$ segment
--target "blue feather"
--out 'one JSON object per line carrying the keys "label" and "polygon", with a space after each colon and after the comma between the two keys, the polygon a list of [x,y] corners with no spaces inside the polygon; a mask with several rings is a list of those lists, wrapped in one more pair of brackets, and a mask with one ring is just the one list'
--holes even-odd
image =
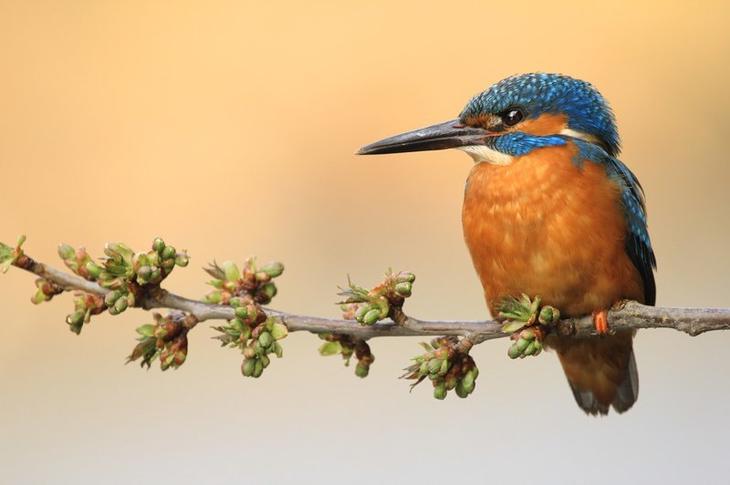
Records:
{"label": "blue feather", "polygon": [[655,305],[656,295],[656,289],[653,271],[656,267],[656,260],[652,247],[648,230],[645,202],[643,190],[637,178],[626,165],[616,158],[611,156],[598,146],[581,140],[571,139],[579,149],[573,161],[576,165],[581,166],[586,160],[604,165],[608,176],[620,187],[623,211],[627,226],[626,245],[626,252],[641,275],[644,287],[645,303],[651,305]]}

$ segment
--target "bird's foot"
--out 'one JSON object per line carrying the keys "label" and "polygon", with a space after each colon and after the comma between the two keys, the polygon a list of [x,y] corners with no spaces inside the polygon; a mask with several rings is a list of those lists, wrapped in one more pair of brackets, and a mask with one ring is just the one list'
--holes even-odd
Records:
{"label": "bird's foot", "polygon": [[592,313],[592,315],[595,331],[600,335],[607,335],[609,332],[608,315],[608,311],[604,309],[600,310],[597,310]]}
{"label": "bird's foot", "polygon": [[420,343],[427,352],[412,359],[414,363],[405,369],[406,373],[400,377],[415,380],[411,387],[411,389],[427,378],[431,380],[434,389],[433,394],[436,399],[444,399],[450,390],[454,390],[459,397],[464,398],[473,392],[478,374],[478,369],[473,359],[464,348],[470,348],[460,345],[461,341],[455,337],[442,337],[431,340],[431,343]]}

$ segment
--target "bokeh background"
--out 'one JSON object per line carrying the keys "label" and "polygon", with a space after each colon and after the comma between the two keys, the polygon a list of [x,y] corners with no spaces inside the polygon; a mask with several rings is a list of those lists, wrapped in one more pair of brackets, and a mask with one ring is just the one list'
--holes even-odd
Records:
{"label": "bokeh background", "polygon": [[[350,274],[365,285],[376,281],[388,267],[413,270],[419,277],[407,310],[424,318],[482,319],[487,312],[460,233],[460,204],[471,159],[455,151],[361,158],[352,155],[359,146],[384,136],[453,117],[471,96],[509,74],[539,70],[561,72],[592,81],[613,104],[625,145],[622,157],[639,176],[647,192],[651,231],[658,259],[658,305],[728,306],[730,215],[728,141],[730,18],[726,2],[476,2],[4,1],[0,2],[0,239],[10,243],[20,233],[29,234],[28,253],[56,265],[55,245],[62,240],[98,253],[106,240],[122,240],[141,249],[158,234],[192,254],[192,266],[173,275],[167,286],[192,297],[206,293],[205,275],[198,269],[211,259],[278,258],[288,265],[274,306],[296,312],[336,316],[335,289]],[[144,371],[122,362],[134,344],[134,327],[150,319],[141,310],[97,318],[76,338],[62,321],[72,302],[68,295],[36,308],[29,304],[34,278],[15,269],[0,278],[0,482],[13,483],[248,482],[428,483],[489,482],[600,483],[725,481],[729,424],[730,370],[726,358],[730,333],[690,337],[669,331],[641,331],[636,342],[642,396],[629,414],[589,419],[577,408],[554,355],[509,362],[504,341],[483,344],[473,352],[482,371],[475,393],[467,400],[434,401],[426,385],[412,392],[396,376],[418,350],[417,339],[374,340],[376,359],[369,378],[360,380],[336,358],[318,357],[316,336],[295,334],[285,341],[285,359],[275,361],[258,382],[240,377],[240,355],[209,340],[214,331],[202,325],[192,333],[189,360],[178,372]]]}

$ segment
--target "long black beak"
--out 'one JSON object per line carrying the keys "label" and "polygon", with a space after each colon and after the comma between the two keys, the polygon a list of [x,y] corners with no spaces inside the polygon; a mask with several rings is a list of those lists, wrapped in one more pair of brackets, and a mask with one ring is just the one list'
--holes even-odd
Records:
{"label": "long black beak", "polygon": [[361,155],[383,154],[445,149],[473,145],[483,145],[487,134],[486,130],[463,125],[456,119],[427,127],[393,136],[362,147],[356,154]]}

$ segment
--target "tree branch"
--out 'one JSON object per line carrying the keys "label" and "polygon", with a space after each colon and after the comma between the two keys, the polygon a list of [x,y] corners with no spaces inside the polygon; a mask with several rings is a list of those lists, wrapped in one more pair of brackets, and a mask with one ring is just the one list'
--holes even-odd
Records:
{"label": "tree branch", "polygon": [[[468,347],[489,340],[509,336],[501,331],[501,324],[495,321],[432,321],[422,320],[399,313],[396,317],[397,322],[381,322],[368,326],[363,326],[352,320],[332,319],[294,314],[267,308],[267,313],[280,319],[287,327],[290,332],[305,331],[317,334],[332,333],[347,335],[360,339],[401,336],[464,336]],[[708,331],[730,329],[730,308],[667,308],[646,306],[635,302],[627,302],[609,311],[610,328],[614,331],[654,328],[674,329],[695,336]],[[230,320],[235,317],[234,310],[231,306],[206,303],[202,301],[190,299],[161,290],[143,294],[136,305],[146,310],[163,308],[191,313],[198,321],[213,320]],[[19,268],[35,274],[65,290],[78,290],[100,296],[106,295],[109,291],[95,283],[38,262],[23,254],[13,264]],[[554,327],[559,335],[581,337],[596,335],[591,316],[561,319]]]}

